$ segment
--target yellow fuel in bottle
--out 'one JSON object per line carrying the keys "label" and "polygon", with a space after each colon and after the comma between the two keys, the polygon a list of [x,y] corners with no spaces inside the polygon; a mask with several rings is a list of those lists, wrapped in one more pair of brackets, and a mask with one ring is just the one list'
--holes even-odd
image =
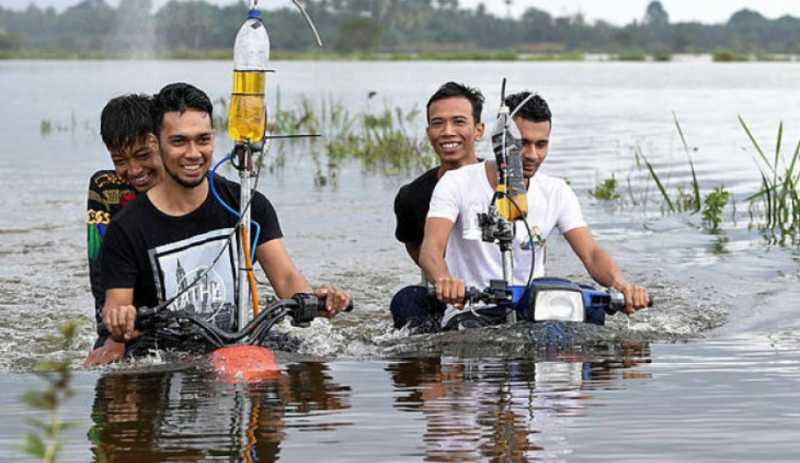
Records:
{"label": "yellow fuel in bottle", "polygon": [[240,28],[235,39],[233,52],[234,58],[234,70],[232,94],[228,117],[228,134],[235,143],[259,143],[264,139],[266,120],[266,106],[264,101],[266,84],[266,73],[269,65],[270,43],[268,33],[261,19],[259,10],[251,9],[247,18]]}
{"label": "yellow fuel in bottle", "polygon": [[263,139],[266,127],[266,107],[265,100],[266,74],[262,71],[234,71],[233,87],[228,117],[228,134],[233,141],[239,143],[245,142],[252,143],[258,143]]}
{"label": "yellow fuel in bottle", "polygon": [[527,197],[526,193],[514,192],[512,189],[512,194],[517,193],[512,196],[513,204],[505,194],[505,185],[501,184],[497,186],[498,197],[496,204],[498,215],[510,221],[520,219],[527,216],[528,208]]}

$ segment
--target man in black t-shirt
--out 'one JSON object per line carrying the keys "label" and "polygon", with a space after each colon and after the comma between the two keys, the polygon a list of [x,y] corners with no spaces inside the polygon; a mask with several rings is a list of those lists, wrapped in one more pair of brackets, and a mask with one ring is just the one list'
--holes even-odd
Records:
{"label": "man in black t-shirt", "polygon": [[[397,223],[395,235],[398,240],[404,243],[409,256],[418,264],[420,247],[423,239],[425,222],[433,190],[440,177],[447,171],[478,162],[475,147],[476,142],[480,140],[484,132],[484,125],[481,121],[481,115],[484,98],[480,91],[454,82],[447,82],[432,95],[427,104],[427,117],[428,125],[426,133],[433,148],[440,160],[440,165],[428,171],[410,183],[401,187],[395,199],[394,207]],[[396,293],[390,305],[396,328],[404,326],[409,320],[405,308],[418,307],[424,301],[428,301],[427,289],[423,286],[409,286]],[[444,308],[437,305],[431,311],[440,311]]]}
{"label": "man in black t-shirt", "polygon": [[[237,269],[234,242],[236,218],[212,198],[214,188],[224,201],[234,207],[238,206],[238,185],[218,177],[211,186],[207,175],[211,166],[214,144],[212,105],[205,93],[185,82],[165,86],[153,100],[153,124],[165,172],[164,180],[128,205],[110,225],[104,241],[101,256],[106,299],[103,310],[103,320],[113,339],[129,344],[140,335],[134,328],[137,306],[153,306],[178,295],[168,309],[192,311],[225,330],[236,329],[236,284],[247,284],[236,280]],[[303,275],[296,269],[281,240],[282,234],[275,211],[264,196],[255,191],[251,205],[252,219],[261,226],[260,235],[251,237],[257,259],[278,296],[282,298],[301,292],[312,292],[325,299],[329,317],[347,308],[350,298],[348,294],[328,284],[313,291]]]}
{"label": "man in black t-shirt", "polygon": [[[110,155],[115,170],[99,170],[90,177],[87,201],[87,249],[91,290],[95,301],[95,316],[98,327],[102,319],[102,310],[105,298],[99,254],[108,226],[126,204],[134,200],[139,193],[145,192],[161,181],[164,173],[153,129],[151,114],[151,96],[130,94],[112,98],[101,112],[101,137]],[[124,345],[108,339],[105,333],[98,332],[98,337],[86,365],[94,364],[101,358],[113,359],[120,358],[124,353]]]}

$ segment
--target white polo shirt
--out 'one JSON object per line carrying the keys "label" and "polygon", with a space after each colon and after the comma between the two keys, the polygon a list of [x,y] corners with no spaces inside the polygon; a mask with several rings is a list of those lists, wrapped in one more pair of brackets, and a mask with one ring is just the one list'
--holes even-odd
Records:
{"label": "white polo shirt", "polygon": [[[487,287],[491,279],[503,279],[502,260],[499,246],[482,241],[477,215],[488,211],[494,192],[486,174],[485,161],[446,172],[439,181],[434,189],[427,218],[445,218],[454,223],[447,245],[445,260],[451,275],[464,279],[466,285],[481,288]],[[530,181],[527,197],[528,203],[527,221],[533,230],[534,236],[546,239],[555,227],[563,234],[573,229],[586,226],[577,197],[564,180],[537,172]],[[514,265],[514,285],[523,285],[527,282],[532,259],[531,252],[536,251],[535,278],[545,275],[544,246],[528,246],[530,239],[522,220],[515,222],[515,241],[513,249]]]}

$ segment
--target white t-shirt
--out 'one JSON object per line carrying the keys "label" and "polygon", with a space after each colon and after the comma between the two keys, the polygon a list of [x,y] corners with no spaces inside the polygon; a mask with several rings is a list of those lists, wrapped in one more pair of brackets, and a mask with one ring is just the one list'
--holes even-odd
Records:
{"label": "white t-shirt", "polygon": [[[439,181],[434,189],[427,218],[445,218],[454,223],[447,245],[445,260],[451,275],[464,279],[466,285],[485,289],[491,279],[503,279],[502,260],[498,244],[482,242],[477,213],[487,213],[494,191],[486,175],[485,161],[446,172]],[[576,195],[564,180],[537,172],[530,182],[527,195],[528,205],[527,221],[533,230],[534,240],[538,235],[545,240],[556,226],[563,234],[573,229],[586,226]],[[523,222],[515,221],[515,243],[513,248],[514,268],[514,285],[523,285],[527,282],[531,263],[530,239]],[[534,278],[545,275],[543,246],[535,246],[536,258]]]}

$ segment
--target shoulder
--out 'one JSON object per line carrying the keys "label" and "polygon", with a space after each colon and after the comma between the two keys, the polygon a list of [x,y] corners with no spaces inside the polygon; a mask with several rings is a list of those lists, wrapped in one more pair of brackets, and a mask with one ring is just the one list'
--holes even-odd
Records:
{"label": "shoulder", "polygon": [[538,185],[544,192],[552,194],[561,194],[569,192],[573,192],[571,188],[566,181],[566,180],[560,177],[556,177],[539,172],[537,172],[534,178]]}
{"label": "shoulder", "polygon": [[399,190],[395,200],[397,202],[395,203],[414,199],[412,198],[426,192],[430,195],[438,180],[438,167],[434,167],[407,184],[402,186]]}
{"label": "shoulder", "polygon": [[111,215],[106,219],[110,220],[110,216],[115,216],[122,207],[135,199],[137,195],[135,190],[125,180],[121,178],[112,170],[101,170],[94,173],[90,178],[88,190],[88,210],[101,211],[102,213]]}
{"label": "shoulder", "polygon": [[215,174],[213,180],[213,185],[216,189],[220,189],[229,192],[238,196],[240,192],[241,188],[240,184],[236,182],[230,180],[222,176],[223,175]]}
{"label": "shoulder", "polygon": [[105,187],[109,185],[114,185],[125,184],[124,180],[117,176],[114,170],[97,170],[90,178],[90,186]]}
{"label": "shoulder", "polygon": [[146,193],[138,195],[117,212],[113,217],[112,224],[116,224],[118,226],[126,227],[143,224],[150,219],[145,219],[144,216],[154,209]]}
{"label": "shoulder", "polygon": [[485,177],[486,161],[460,167],[460,168],[447,171],[440,179],[440,183],[448,184],[457,183],[470,183]]}

